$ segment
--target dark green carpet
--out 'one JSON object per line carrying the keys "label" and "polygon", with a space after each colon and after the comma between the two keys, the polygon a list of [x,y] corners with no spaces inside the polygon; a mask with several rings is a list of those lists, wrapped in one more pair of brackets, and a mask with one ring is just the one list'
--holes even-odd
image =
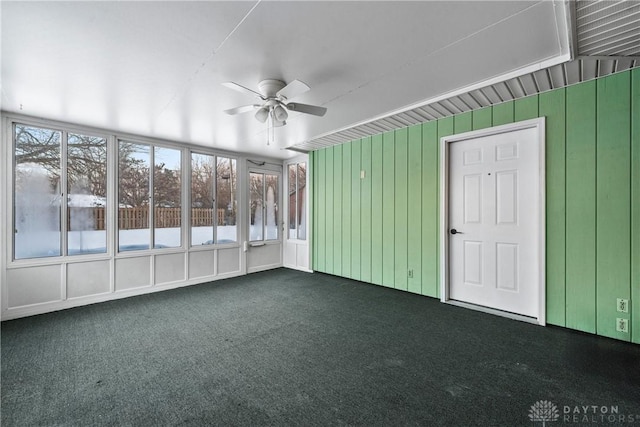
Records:
{"label": "dark green carpet", "polygon": [[260,425],[379,425],[524,426],[543,425],[529,421],[529,408],[539,400],[548,400],[559,408],[560,420],[546,425],[626,425],[630,423],[585,421],[568,423],[563,418],[564,406],[617,406],[620,415],[638,417],[634,424],[640,424],[640,346],[551,327],[545,328],[443,304],[433,299],[317,273],[309,274],[282,269],[2,323],[2,426],[67,425],[71,426]]}

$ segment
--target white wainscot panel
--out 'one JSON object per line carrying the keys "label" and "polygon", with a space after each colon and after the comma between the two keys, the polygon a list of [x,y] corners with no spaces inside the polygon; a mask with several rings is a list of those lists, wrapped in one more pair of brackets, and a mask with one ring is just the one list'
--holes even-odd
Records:
{"label": "white wainscot panel", "polygon": [[214,262],[215,258],[215,250],[209,250],[205,251],[194,251],[189,253],[189,279],[212,276],[215,274]]}
{"label": "white wainscot panel", "polygon": [[285,266],[295,268],[296,264],[297,244],[292,241],[286,241],[284,244],[284,257],[283,261]]}
{"label": "white wainscot panel", "polygon": [[296,263],[297,267],[304,269],[309,269],[309,246],[306,244],[297,245],[296,256]]}
{"label": "white wainscot panel", "polygon": [[98,294],[105,293],[110,291],[110,283],[109,260],[97,261],[71,263],[67,265],[67,298],[74,298]]}
{"label": "white wainscot panel", "polygon": [[61,276],[61,265],[52,265],[48,266],[42,266],[11,269],[7,271],[7,293],[8,307],[12,308],[47,302],[59,301],[62,299]]}
{"label": "white wainscot panel", "polygon": [[218,275],[240,271],[240,247],[236,248],[220,249],[218,251]]}
{"label": "white wainscot panel", "polygon": [[179,253],[175,254],[171,254],[157,255],[155,259],[155,283],[158,284],[181,281],[185,281],[185,257],[184,253]]}
{"label": "white wainscot panel", "polygon": [[267,244],[260,246],[252,246],[249,248],[249,252],[247,260],[247,264],[248,272],[255,272],[280,266],[282,263],[282,248],[281,244]]}
{"label": "white wainscot panel", "polygon": [[115,270],[116,281],[115,285],[116,291],[127,289],[143,287],[151,285],[151,270],[150,265],[151,259],[148,255],[143,257],[116,259]]}
{"label": "white wainscot panel", "polygon": [[306,241],[287,241],[284,246],[283,263],[285,267],[307,271],[309,268],[309,247]]}

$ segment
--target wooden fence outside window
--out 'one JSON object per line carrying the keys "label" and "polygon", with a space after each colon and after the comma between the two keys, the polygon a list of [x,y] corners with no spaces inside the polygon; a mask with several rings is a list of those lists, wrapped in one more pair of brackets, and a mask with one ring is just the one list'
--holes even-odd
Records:
{"label": "wooden fence outside window", "polygon": [[[84,207],[80,208],[74,207],[68,209],[68,221],[71,231],[81,229],[104,230],[106,226],[106,209],[103,207]],[[144,229],[149,228],[149,207],[137,207],[133,208],[118,208],[118,229],[122,230],[133,229]],[[181,208],[155,208],[154,215],[156,228],[176,228],[181,226]],[[191,227],[214,226],[214,209],[208,208],[191,208]],[[217,225],[225,225],[225,209],[217,209],[216,215]],[[87,228],[85,224],[92,224],[92,226]]]}

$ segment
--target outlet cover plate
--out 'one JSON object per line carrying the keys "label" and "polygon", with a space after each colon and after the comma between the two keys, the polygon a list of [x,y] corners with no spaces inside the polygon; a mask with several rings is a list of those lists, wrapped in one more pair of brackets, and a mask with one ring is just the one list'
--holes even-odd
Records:
{"label": "outlet cover plate", "polygon": [[628,309],[629,303],[628,299],[617,298],[617,305],[616,303],[617,310],[618,312],[627,313],[628,313]]}
{"label": "outlet cover plate", "polygon": [[617,318],[616,321],[616,331],[619,332],[628,333],[628,319],[621,318]]}

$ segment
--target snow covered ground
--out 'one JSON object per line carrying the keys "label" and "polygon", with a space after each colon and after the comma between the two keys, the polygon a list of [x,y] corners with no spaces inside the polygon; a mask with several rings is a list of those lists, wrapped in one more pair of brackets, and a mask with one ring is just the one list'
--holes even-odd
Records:
{"label": "snow covered ground", "polygon": [[[15,234],[15,253],[16,259],[47,257],[52,256],[60,256],[60,232],[42,231],[35,231]],[[97,231],[73,231],[68,233],[68,242],[69,254],[106,253],[106,230]],[[148,249],[150,238],[150,229],[119,230],[119,245],[121,251]],[[181,228],[157,228],[155,234],[157,247],[180,247]],[[213,244],[213,231],[211,227],[191,227],[191,241],[193,246]],[[217,226],[218,243],[231,243],[237,241],[238,236],[237,226]],[[268,226],[266,230],[267,239],[277,239],[277,233],[276,226]],[[254,240],[258,239],[262,233],[261,227],[250,226],[250,235]]]}

